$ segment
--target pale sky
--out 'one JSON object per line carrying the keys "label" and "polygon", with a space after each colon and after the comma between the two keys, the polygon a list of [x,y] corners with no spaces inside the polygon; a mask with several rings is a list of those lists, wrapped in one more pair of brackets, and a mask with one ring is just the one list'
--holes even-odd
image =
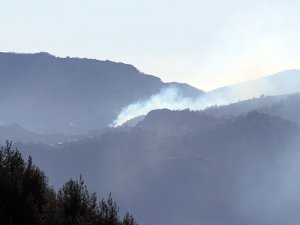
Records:
{"label": "pale sky", "polygon": [[156,75],[164,81],[175,81],[188,83],[201,89],[208,90],[229,84],[255,78],[288,69],[300,69],[300,1],[294,0],[281,1],[277,0],[184,0],[165,1],[161,0],[53,0],[0,0],[0,52],[21,52],[28,53],[45,51],[58,56],[68,56],[94,58],[102,60],[110,60],[132,64],[144,73]]}

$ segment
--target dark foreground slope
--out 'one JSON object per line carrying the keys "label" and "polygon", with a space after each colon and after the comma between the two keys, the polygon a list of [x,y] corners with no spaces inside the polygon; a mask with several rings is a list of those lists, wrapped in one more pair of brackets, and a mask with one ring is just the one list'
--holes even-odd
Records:
{"label": "dark foreground slope", "polygon": [[[41,146],[19,146],[36,157],[39,164],[43,165],[53,182],[58,186],[67,178],[82,173],[93,190],[97,190],[104,193],[111,191],[123,207],[126,207],[136,215],[139,221],[160,225],[170,224],[179,225],[209,224],[216,225],[244,225],[264,224],[268,225],[293,224],[300,219],[300,197],[299,138],[299,126],[292,122],[257,112],[251,112],[243,116],[221,117],[186,111],[179,112],[163,111],[162,117],[149,114],[139,127],[128,129],[117,129],[97,137],[76,142],[63,144],[54,148],[45,148]],[[168,135],[157,126],[159,119],[165,120],[164,127],[168,127]],[[185,129],[176,130],[177,126]]]}
{"label": "dark foreground slope", "polygon": [[128,212],[121,220],[117,204],[112,199],[110,194],[108,200],[101,199],[98,203],[96,193],[90,193],[84,183],[81,176],[79,180],[69,180],[57,193],[48,184],[46,174],[33,164],[31,157],[26,162],[18,150],[14,150],[8,141],[5,147],[0,148],[0,217],[1,225],[18,225],[22,224],[39,225],[108,225],[137,225],[133,217]]}
{"label": "dark foreground slope", "polygon": [[91,59],[69,58],[61,58],[53,56],[47,53],[27,54],[0,53],[0,123],[16,123],[27,129],[34,131],[51,132],[78,133],[84,133],[92,129],[105,127],[114,120],[122,108],[133,102],[147,98],[154,94],[158,93],[161,89],[169,87],[170,85],[178,87],[182,94],[191,97],[195,97],[202,93],[201,91],[188,85],[176,83],[167,84],[162,82],[159,78],[144,74],[131,65],[106,61],[102,61]]}

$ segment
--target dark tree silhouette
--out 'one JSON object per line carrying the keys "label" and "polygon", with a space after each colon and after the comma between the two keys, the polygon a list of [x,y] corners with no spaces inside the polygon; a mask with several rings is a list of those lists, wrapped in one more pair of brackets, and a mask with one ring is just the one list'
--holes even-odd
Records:
{"label": "dark tree silhouette", "polygon": [[7,142],[5,147],[0,148],[0,225],[18,225],[22,224],[39,225],[128,225],[136,225],[132,216],[127,213],[122,221],[119,218],[119,209],[117,205],[113,200],[110,194],[107,200],[102,199],[98,204],[95,192],[90,194],[81,176],[78,180],[70,180],[64,184],[57,194],[48,184],[47,178],[43,171],[33,164],[31,156],[26,163],[19,151],[12,148],[11,142]]}

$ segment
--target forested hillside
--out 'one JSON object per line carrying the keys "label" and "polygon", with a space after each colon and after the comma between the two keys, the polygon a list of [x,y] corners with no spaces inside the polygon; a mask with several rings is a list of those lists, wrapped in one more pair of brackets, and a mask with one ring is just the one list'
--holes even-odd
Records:
{"label": "forested hillside", "polygon": [[81,225],[85,224],[94,225],[137,225],[132,215],[128,213],[121,218],[119,213],[119,209],[117,205],[112,199],[110,194],[107,199],[98,200],[96,194],[89,192],[81,176],[76,180],[69,180],[56,192],[53,187],[48,184],[48,178],[40,168],[33,164],[32,158],[30,156],[26,162],[19,151],[13,149],[11,143],[7,142],[5,147],[0,148],[0,220],[2,225],[18,225],[22,224],[39,225]]}

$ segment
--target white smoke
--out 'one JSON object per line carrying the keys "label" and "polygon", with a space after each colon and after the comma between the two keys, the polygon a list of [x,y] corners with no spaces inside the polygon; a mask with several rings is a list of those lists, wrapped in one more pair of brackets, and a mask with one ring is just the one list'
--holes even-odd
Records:
{"label": "white smoke", "polygon": [[278,95],[295,93],[300,91],[299,81],[300,83],[300,74],[298,70],[284,71],[281,76],[274,76],[274,79],[258,79],[229,86],[211,91],[199,96],[198,98],[185,96],[183,91],[179,88],[175,86],[170,86],[161,90],[160,92],[143,101],[139,101],[131,104],[123,108],[115,120],[109,125],[112,127],[120,126],[127,121],[139,116],[144,115],[153,110],[158,109],[182,110],[186,109],[195,110],[201,110],[214,105],[224,105],[257,97],[261,95]]}
{"label": "white smoke", "polygon": [[160,92],[156,94],[151,96],[151,97],[144,101],[139,101],[135,103],[129,105],[123,108],[116,119],[110,124],[111,127],[115,127],[120,126],[127,121],[139,116],[144,115],[153,110],[158,109],[183,110],[186,109],[195,110],[199,110],[212,105],[219,104],[223,104],[228,103],[220,98],[214,98],[213,96],[202,98],[200,95],[198,98],[186,97],[182,93],[178,88],[174,86],[170,86],[161,90]]}
{"label": "white smoke", "polygon": [[223,105],[238,101],[240,99],[233,98],[230,96],[224,96],[220,93],[209,93],[204,96],[199,96],[198,98],[194,98],[183,96],[180,90],[176,87],[172,86],[161,90],[160,92],[154,95],[144,101],[139,101],[135,103],[129,105],[123,108],[116,119],[110,125],[110,127],[117,127],[132,119],[142,115],[145,115],[151,111],[157,109],[183,110],[185,109],[196,110],[201,110],[207,107],[215,105]]}
{"label": "white smoke", "polygon": [[193,98],[185,97],[181,95],[179,90],[175,87],[170,87],[163,89],[157,94],[153,95],[148,99],[144,101],[139,101],[135,103],[129,105],[122,109],[116,120],[109,126],[115,127],[119,126],[129,120],[142,115],[146,115],[149,112],[156,109],[161,109],[165,108],[173,110],[177,110],[189,108],[193,105]]}

